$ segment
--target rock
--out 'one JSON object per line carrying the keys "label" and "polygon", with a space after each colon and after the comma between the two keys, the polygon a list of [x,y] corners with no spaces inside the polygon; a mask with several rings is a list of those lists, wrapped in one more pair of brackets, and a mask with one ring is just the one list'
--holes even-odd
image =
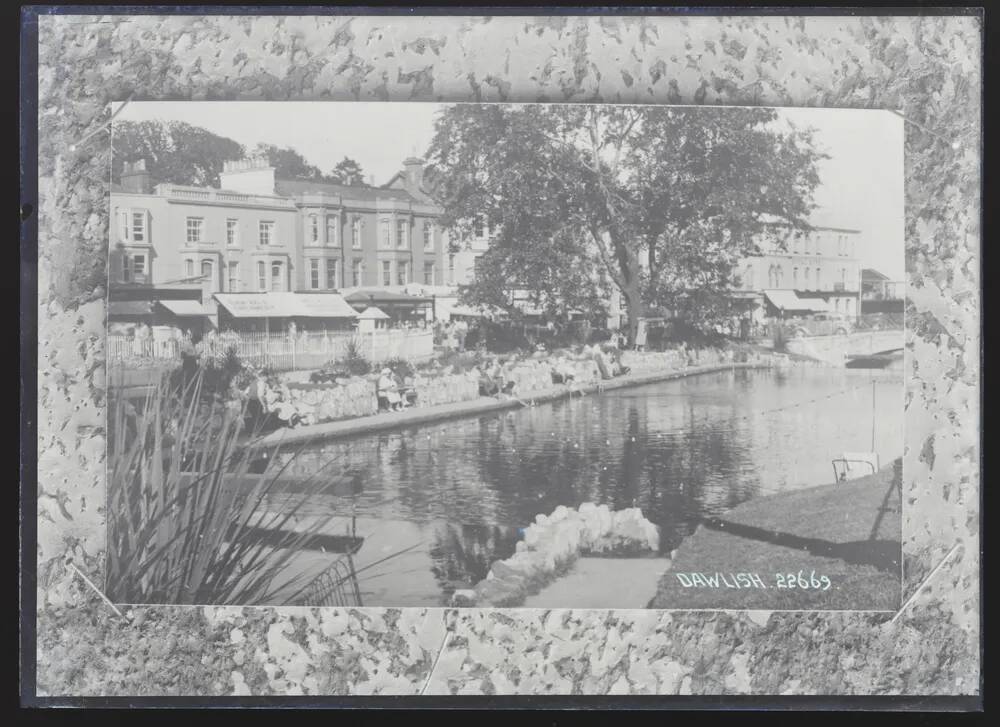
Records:
{"label": "rock", "polygon": [[471,589],[459,589],[452,594],[451,601],[451,606],[462,607],[472,607],[476,605],[477,601],[477,594],[475,590]]}

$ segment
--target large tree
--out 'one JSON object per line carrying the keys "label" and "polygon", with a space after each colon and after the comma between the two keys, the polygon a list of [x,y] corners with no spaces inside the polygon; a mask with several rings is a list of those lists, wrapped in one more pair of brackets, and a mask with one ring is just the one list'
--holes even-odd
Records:
{"label": "large tree", "polygon": [[233,140],[184,122],[148,120],[139,122],[117,121],[113,123],[112,146],[112,179],[119,181],[124,162],[146,160],[153,183],[167,183],[202,186],[218,186],[224,161],[240,159],[244,154],[243,146]]}
{"label": "large tree", "polygon": [[[781,243],[788,226],[807,230],[820,155],[814,148],[809,131],[781,125],[774,110],[745,108],[695,108],[553,105],[538,106],[456,105],[440,115],[428,155],[434,167],[435,191],[445,210],[442,220],[458,240],[469,238],[475,217],[482,214],[495,235],[477,284],[481,297],[503,297],[494,291],[515,287],[553,291],[578,289],[579,278],[553,282],[548,268],[577,271],[592,265],[588,286],[605,277],[622,292],[627,308],[630,341],[634,342],[639,320],[649,307],[672,305],[681,312],[698,308],[682,302],[718,300],[736,283],[732,270],[737,259],[759,250],[758,243],[769,239]],[[518,260],[548,258],[548,266],[522,264]]]}
{"label": "large tree", "polygon": [[267,159],[268,163],[275,168],[275,177],[280,178],[293,178],[321,181],[333,181],[323,174],[318,167],[309,163],[303,155],[293,148],[289,147],[279,147],[272,144],[258,143],[254,150],[254,155]]}
{"label": "large tree", "polygon": [[336,164],[329,176],[332,179],[341,184],[352,186],[360,185],[364,184],[364,173],[360,163],[353,159],[346,156]]}

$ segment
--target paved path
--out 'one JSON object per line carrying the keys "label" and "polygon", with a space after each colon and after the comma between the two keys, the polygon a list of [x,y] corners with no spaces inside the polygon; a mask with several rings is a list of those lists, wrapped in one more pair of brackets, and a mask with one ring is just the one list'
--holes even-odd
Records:
{"label": "paved path", "polygon": [[662,575],[670,568],[670,558],[605,558],[585,557],[579,559],[570,571],[536,594],[528,597],[523,604],[523,608],[584,608],[607,609],[644,609],[656,594],[657,585]]}
{"label": "paved path", "polygon": [[[514,399],[498,399],[490,397],[480,397],[474,400],[424,407],[417,406],[400,412],[389,412],[289,429],[280,429],[260,439],[261,446],[299,444],[314,440],[327,440],[420,424],[447,419],[479,415],[508,409],[521,408],[524,404]],[[572,389],[564,385],[556,386],[524,397],[525,403],[541,403],[567,397],[596,392],[726,370],[769,367],[764,363],[730,363],[687,368],[682,370],[656,372],[644,374],[629,374],[609,380],[580,386]]]}

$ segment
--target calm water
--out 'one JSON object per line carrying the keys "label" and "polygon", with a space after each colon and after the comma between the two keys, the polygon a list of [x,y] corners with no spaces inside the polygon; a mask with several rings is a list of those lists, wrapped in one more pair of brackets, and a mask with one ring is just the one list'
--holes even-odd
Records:
{"label": "calm water", "polygon": [[[662,550],[668,552],[693,530],[701,516],[716,515],[755,496],[834,481],[831,459],[846,451],[871,451],[874,405],[875,445],[883,466],[903,453],[903,384],[899,372],[810,368],[781,371],[731,371],[619,390],[492,415],[332,442],[309,449],[294,460],[286,472],[305,478],[323,466],[339,483],[335,495],[321,495],[310,504],[315,513],[356,514],[358,534],[367,538],[357,557],[364,605],[405,606],[441,606],[455,588],[468,587],[485,576],[492,561],[512,556],[519,532],[539,514],[589,501],[617,509],[636,506],[661,528]],[[375,563],[410,546],[408,553]],[[304,554],[303,562],[328,556]]]}

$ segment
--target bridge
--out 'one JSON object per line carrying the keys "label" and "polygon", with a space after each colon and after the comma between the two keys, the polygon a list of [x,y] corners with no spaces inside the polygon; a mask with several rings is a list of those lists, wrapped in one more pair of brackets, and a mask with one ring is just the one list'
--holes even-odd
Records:
{"label": "bridge", "polygon": [[792,353],[827,362],[836,365],[845,365],[851,359],[887,356],[902,352],[904,345],[904,331],[901,329],[856,332],[844,335],[811,336],[794,338],[786,341],[786,350]]}

